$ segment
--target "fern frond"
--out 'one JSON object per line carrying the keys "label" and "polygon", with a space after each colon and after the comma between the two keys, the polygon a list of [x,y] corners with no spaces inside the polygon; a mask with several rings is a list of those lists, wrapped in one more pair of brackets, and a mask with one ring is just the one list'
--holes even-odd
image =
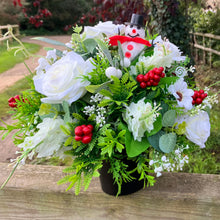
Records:
{"label": "fern frond", "polygon": [[127,73],[126,73],[122,76],[121,81],[122,84],[126,84],[129,78],[129,74]]}
{"label": "fern frond", "polygon": [[75,195],[78,195],[80,191],[81,187],[82,179],[81,175],[78,175],[78,178],[76,182],[75,183]]}
{"label": "fern frond", "polygon": [[113,82],[113,84],[110,84],[109,87],[112,93],[115,94],[119,94],[121,91],[121,84],[120,79],[114,76],[112,76]]}
{"label": "fern frond", "polygon": [[87,173],[89,174],[84,175],[84,179],[83,183],[84,187],[84,191],[86,191],[88,188],[91,182],[93,175],[92,173]]}
{"label": "fern frond", "polygon": [[72,113],[72,116],[76,119],[81,121],[82,119],[84,122],[85,118],[84,117],[77,113]]}

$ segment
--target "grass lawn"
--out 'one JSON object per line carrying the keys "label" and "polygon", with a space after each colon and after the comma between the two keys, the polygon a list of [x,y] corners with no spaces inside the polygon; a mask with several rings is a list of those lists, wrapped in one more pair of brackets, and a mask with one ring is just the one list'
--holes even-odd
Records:
{"label": "grass lawn", "polygon": [[[15,57],[14,54],[15,50],[9,51],[7,51],[6,41],[0,48],[0,73],[2,73],[7,70],[15,66],[15,64],[23,62],[25,59],[25,57],[22,52],[17,53],[17,54]],[[34,54],[35,53],[39,51],[40,47],[40,45],[27,43],[23,43],[26,48],[29,52]],[[14,42],[12,43],[10,43],[10,47],[13,47],[18,46],[18,43]]]}
{"label": "grass lawn", "polygon": [[7,112],[11,109],[10,108],[8,105],[8,99],[13,96],[14,97],[15,95],[19,95],[22,93],[20,92],[30,88],[29,85],[27,78],[24,78],[18,81],[12,86],[7,89],[2,93],[0,93],[0,118],[2,118],[10,116]]}

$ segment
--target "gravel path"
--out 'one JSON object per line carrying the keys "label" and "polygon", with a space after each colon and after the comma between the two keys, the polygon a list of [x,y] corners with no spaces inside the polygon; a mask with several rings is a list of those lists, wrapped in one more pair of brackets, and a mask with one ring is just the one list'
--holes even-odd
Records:
{"label": "gravel path", "polygon": [[[0,93],[17,82],[19,80],[23,78],[27,75],[29,74],[29,73],[24,63],[19,63],[9,70],[1,74],[0,75]],[[19,149],[13,144],[12,139],[12,137],[14,133],[10,133],[4,140],[2,140],[0,135],[0,162],[9,162],[11,158],[12,159],[16,158],[18,156],[14,154]],[[63,47],[55,46],[41,41],[30,39],[33,37],[24,37],[23,39],[22,37],[22,42],[34,43],[37,44],[41,45],[41,48],[37,54],[37,55],[46,56],[46,51],[42,48],[47,47],[52,47],[58,49],[64,49]],[[30,58],[25,61],[26,65],[27,64],[31,71],[35,71],[34,70],[38,65],[38,59],[36,58]],[[46,38],[48,38],[66,43],[70,41],[70,36],[50,36]],[[13,121],[11,118],[6,119],[8,120],[3,120],[7,123],[12,125]],[[1,123],[0,123],[1,126],[3,124]]]}

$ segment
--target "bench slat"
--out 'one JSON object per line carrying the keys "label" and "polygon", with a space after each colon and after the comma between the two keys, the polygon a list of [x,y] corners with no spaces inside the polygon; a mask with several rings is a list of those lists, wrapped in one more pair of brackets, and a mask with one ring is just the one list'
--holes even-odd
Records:
{"label": "bench slat", "polygon": [[[158,180],[154,187],[147,188],[133,194],[116,198],[103,193],[98,178],[94,179],[86,192],[82,192],[79,196],[75,196],[72,190],[65,192],[67,185],[58,186],[56,182],[65,175],[62,172],[63,167],[46,166],[38,165],[26,165],[16,170],[14,175],[4,190],[0,191],[0,220],[17,219],[99,219],[168,219],[197,219],[201,220],[214,219],[220,219],[220,175],[215,175],[176,173],[165,173]],[[12,168],[8,164],[0,163],[0,185],[4,181]]]}

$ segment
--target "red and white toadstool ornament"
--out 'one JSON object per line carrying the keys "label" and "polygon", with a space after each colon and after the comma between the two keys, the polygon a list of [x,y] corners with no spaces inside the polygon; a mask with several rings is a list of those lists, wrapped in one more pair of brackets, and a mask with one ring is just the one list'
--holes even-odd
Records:
{"label": "red and white toadstool ornament", "polygon": [[130,66],[132,60],[143,50],[145,46],[150,46],[152,45],[148,41],[144,39],[145,37],[145,30],[143,24],[144,19],[142,15],[134,14],[132,14],[131,22],[129,23],[128,24],[125,30],[125,36],[118,36],[120,35],[113,36],[109,38],[110,40],[109,42],[111,46],[115,46],[118,45],[118,41],[122,44],[122,48],[124,55],[124,60],[121,64],[126,67]]}

